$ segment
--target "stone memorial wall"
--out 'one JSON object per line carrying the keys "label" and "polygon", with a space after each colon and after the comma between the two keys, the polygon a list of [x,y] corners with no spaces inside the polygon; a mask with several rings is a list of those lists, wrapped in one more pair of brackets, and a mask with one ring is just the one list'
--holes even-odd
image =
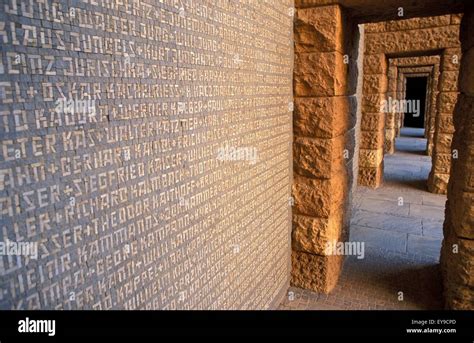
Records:
{"label": "stone memorial wall", "polygon": [[199,1],[143,0],[1,0],[0,5],[0,213],[0,309],[250,309],[275,307],[288,286],[290,271],[292,147],[293,0],[205,0]]}

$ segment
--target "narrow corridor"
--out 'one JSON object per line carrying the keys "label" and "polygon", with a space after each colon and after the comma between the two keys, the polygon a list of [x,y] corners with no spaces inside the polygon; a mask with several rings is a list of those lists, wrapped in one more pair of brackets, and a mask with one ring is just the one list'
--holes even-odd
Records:
{"label": "narrow corridor", "polygon": [[383,185],[377,189],[371,189],[359,186],[353,198],[353,210],[351,224],[351,241],[365,243],[365,258],[359,259],[355,256],[347,256],[339,282],[331,294],[327,295],[291,287],[285,300],[281,305],[280,309],[312,309],[317,310],[330,309],[442,309],[442,303],[438,262],[440,253],[446,196],[429,193],[426,189],[426,182],[431,166],[431,157],[425,155],[426,141],[423,137],[423,129],[404,128],[396,142],[396,153],[384,156],[385,168]]}

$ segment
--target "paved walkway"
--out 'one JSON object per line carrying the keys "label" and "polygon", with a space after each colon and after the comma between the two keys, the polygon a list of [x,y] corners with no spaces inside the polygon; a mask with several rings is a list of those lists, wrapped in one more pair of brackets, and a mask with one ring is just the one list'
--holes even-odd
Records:
{"label": "paved walkway", "polygon": [[432,194],[426,191],[426,182],[431,166],[431,158],[425,155],[426,140],[422,138],[422,129],[403,129],[401,137],[396,140],[396,154],[385,156],[385,170],[383,186],[375,190],[359,186],[353,197],[354,201],[351,225],[351,241],[365,242],[365,258],[359,259],[355,256],[347,256],[338,285],[330,295],[316,293],[292,287],[286,299],[281,305],[280,309],[313,309],[318,310],[329,309],[441,309],[441,282],[438,265],[442,236],[442,228],[446,196]]}

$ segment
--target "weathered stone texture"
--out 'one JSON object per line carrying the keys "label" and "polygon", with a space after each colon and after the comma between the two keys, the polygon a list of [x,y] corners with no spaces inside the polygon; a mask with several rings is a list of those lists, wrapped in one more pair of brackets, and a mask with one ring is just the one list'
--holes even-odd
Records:
{"label": "weathered stone texture", "polygon": [[346,146],[345,136],[342,135],[331,139],[317,138],[295,137],[295,141],[293,145],[294,149],[294,169],[297,174],[300,175],[313,178],[325,178],[329,179],[335,172],[340,171],[335,168],[341,168],[344,164],[344,156],[343,152]]}
{"label": "weathered stone texture", "polygon": [[295,215],[293,219],[293,223],[292,244],[293,250],[312,254],[325,255],[326,253],[327,244],[336,241],[342,241],[346,238],[345,236],[348,228],[345,226],[344,219],[344,208],[341,208],[336,215],[329,218],[318,218],[299,215]]}
{"label": "weathered stone texture", "polygon": [[299,10],[295,19],[294,25],[295,29],[295,52],[299,53],[306,52],[332,52],[336,51],[343,52],[344,39],[341,12],[337,6],[327,6],[319,8],[317,11],[306,10]]}
{"label": "weathered stone texture", "polygon": [[388,79],[386,75],[380,74],[376,74],[372,75],[368,75],[364,77],[363,88],[363,94],[372,94],[382,92],[386,92],[388,88]]}
{"label": "weathered stone texture", "polygon": [[439,94],[437,115],[435,121],[435,132],[433,137],[432,168],[428,181],[428,189],[433,192],[437,193],[446,194],[447,190],[451,165],[451,157],[452,153],[447,145],[448,141],[452,141],[452,136],[455,132],[453,120],[453,113],[458,97],[458,83],[459,63],[453,63],[453,56],[461,52],[459,47],[455,49],[446,49],[442,55],[440,67],[441,71],[438,86]]}
{"label": "weathered stone texture", "polygon": [[343,257],[328,256],[324,246],[331,240],[343,241],[347,240],[347,225],[350,214],[348,199],[353,177],[353,165],[357,100],[354,94],[356,90],[358,71],[354,62],[357,58],[357,38],[354,34],[358,30],[344,14],[340,6],[327,6],[317,8],[299,9],[296,14],[295,25],[296,50],[294,80],[295,110],[293,123],[294,131],[293,157],[294,161],[294,172],[293,195],[295,203],[293,209],[292,276],[291,281],[293,285],[318,291],[329,292],[336,283],[342,263]]}
{"label": "weathered stone texture", "polygon": [[444,26],[447,26],[451,24],[451,15],[446,15],[444,16],[424,17],[393,21],[388,21],[380,23],[372,23],[366,24],[366,32],[371,33],[389,32],[394,31],[399,31],[428,28]]}
{"label": "weathered stone texture", "polygon": [[[444,230],[444,238],[441,256],[441,262],[443,278],[445,302],[447,308],[473,310],[474,306],[474,99],[470,90],[474,86],[468,82],[460,84],[460,95],[454,113],[454,120],[455,132],[452,144],[453,158],[448,190],[448,197]],[[462,51],[468,51],[472,46],[474,41],[472,37],[474,30],[474,9],[472,6],[464,16],[461,26],[461,33]],[[461,71],[472,70],[474,66],[474,56],[470,54],[464,54],[461,61]]]}
{"label": "weathered stone texture", "polygon": [[348,70],[347,65],[343,61],[343,55],[339,52],[323,52],[301,53],[296,55],[295,60],[294,83],[294,91],[296,96],[307,97],[346,95],[348,78],[347,75]]}
{"label": "weathered stone texture", "polygon": [[419,51],[435,49],[441,49],[449,47],[455,47],[459,46],[459,25],[453,25],[451,26],[439,27],[427,29],[413,30],[396,32],[369,34],[366,35],[366,48],[365,52],[369,54],[388,53],[401,53],[409,51]]}
{"label": "weathered stone texture", "polygon": [[364,77],[365,75],[376,74],[386,74],[388,69],[387,68],[386,57],[384,53],[380,53],[380,54],[371,55],[367,54],[364,54],[363,69]]}
{"label": "weathered stone texture", "polygon": [[344,256],[338,255],[332,255],[328,256],[311,254],[299,251],[292,251],[292,267],[291,284],[297,287],[313,290],[325,293],[329,293],[336,285],[338,280],[344,259]]}
{"label": "weathered stone texture", "polygon": [[382,182],[383,176],[383,175],[380,171],[381,167],[383,170],[383,160],[381,164],[379,167],[375,168],[360,167],[359,172],[358,179],[358,183],[361,185],[378,185]]}
{"label": "weathered stone texture", "polygon": [[442,273],[444,280],[444,296],[446,300],[446,306],[448,309],[467,310],[474,310],[474,265],[473,261],[474,255],[474,240],[456,238],[453,234],[444,238],[441,254]]}
{"label": "weathered stone texture", "polygon": [[458,88],[458,80],[459,70],[454,70],[456,71],[444,71],[441,75],[439,87],[444,91],[447,92],[457,92]]}
{"label": "weathered stone texture", "polygon": [[295,135],[304,137],[317,138],[331,138],[339,136],[355,125],[357,100],[354,96],[337,96],[333,97],[321,97],[295,98],[295,108],[293,120],[294,131]]}

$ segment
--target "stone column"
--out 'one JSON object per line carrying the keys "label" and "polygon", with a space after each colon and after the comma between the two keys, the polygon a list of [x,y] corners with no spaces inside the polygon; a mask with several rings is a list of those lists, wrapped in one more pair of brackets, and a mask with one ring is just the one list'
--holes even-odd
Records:
{"label": "stone column", "polygon": [[358,184],[375,188],[380,185],[383,177],[383,163],[385,132],[384,128],[385,124],[385,118],[388,111],[382,107],[386,99],[386,94],[388,87],[388,82],[387,71],[388,65],[386,57],[384,53],[374,54],[367,54],[366,50],[364,57],[363,95],[362,102],[362,114],[361,139],[359,155],[359,169]]}
{"label": "stone column", "polygon": [[447,308],[473,310],[474,306],[474,6],[464,14],[462,21],[461,28],[462,57],[459,78],[459,87],[460,95],[454,113],[454,122],[455,132],[452,146],[452,150],[458,153],[458,158],[453,157],[448,190],[448,198],[444,228],[444,239],[441,254],[441,262],[443,278],[445,302]]}
{"label": "stone column", "polygon": [[[403,75],[402,74],[401,92],[400,96],[401,96],[400,100],[406,100],[406,95],[407,81],[405,76]],[[400,121],[399,125],[400,129],[404,126],[404,122],[405,114],[404,112],[400,112]]]}
{"label": "stone column", "polygon": [[453,120],[453,112],[458,96],[458,87],[459,61],[461,54],[460,48],[449,48],[444,50],[441,60],[441,72],[439,82],[438,109],[435,121],[435,132],[433,137],[432,168],[428,180],[428,190],[433,193],[446,194],[449,177],[452,153],[451,148],[452,139],[454,131]]}
{"label": "stone column", "polygon": [[331,255],[326,249],[327,243],[347,240],[350,215],[350,190],[352,183],[352,161],[353,155],[356,106],[357,54],[357,37],[352,36],[357,29],[345,16],[339,5],[298,9],[295,18],[295,62],[294,83],[295,101],[294,124],[294,175],[293,194],[294,200],[292,246],[292,272],[291,283],[295,286],[321,292],[330,292],[336,284],[342,267],[343,256]]}
{"label": "stone column", "polygon": [[424,138],[428,139],[429,131],[429,125],[431,113],[431,99],[433,88],[433,71],[432,69],[428,76],[427,82],[427,86],[425,102],[425,108],[424,129]]}
{"label": "stone column", "polygon": [[[404,90],[405,82],[404,84],[405,79],[402,73],[398,73],[397,80],[397,100],[404,100],[405,98],[405,88]],[[404,114],[401,112],[397,112],[395,118],[396,116],[396,137],[400,136],[401,127],[403,126]]]}
{"label": "stone column", "polygon": [[439,64],[435,64],[433,69],[430,89],[431,87],[430,102],[430,110],[429,119],[427,122],[427,136],[426,134],[427,140],[427,150],[426,152],[428,156],[432,156],[432,153],[434,145],[433,139],[434,139],[435,128],[435,124],[437,112],[437,102],[439,93],[438,89],[439,75],[440,74],[439,69]]}
{"label": "stone column", "polygon": [[[393,154],[395,151],[396,125],[396,113],[392,111],[388,112],[390,113],[385,113],[386,118],[385,123],[385,133],[384,154]],[[397,88],[398,68],[394,65],[390,65],[388,69],[388,88],[387,97],[393,100],[397,100]]]}

